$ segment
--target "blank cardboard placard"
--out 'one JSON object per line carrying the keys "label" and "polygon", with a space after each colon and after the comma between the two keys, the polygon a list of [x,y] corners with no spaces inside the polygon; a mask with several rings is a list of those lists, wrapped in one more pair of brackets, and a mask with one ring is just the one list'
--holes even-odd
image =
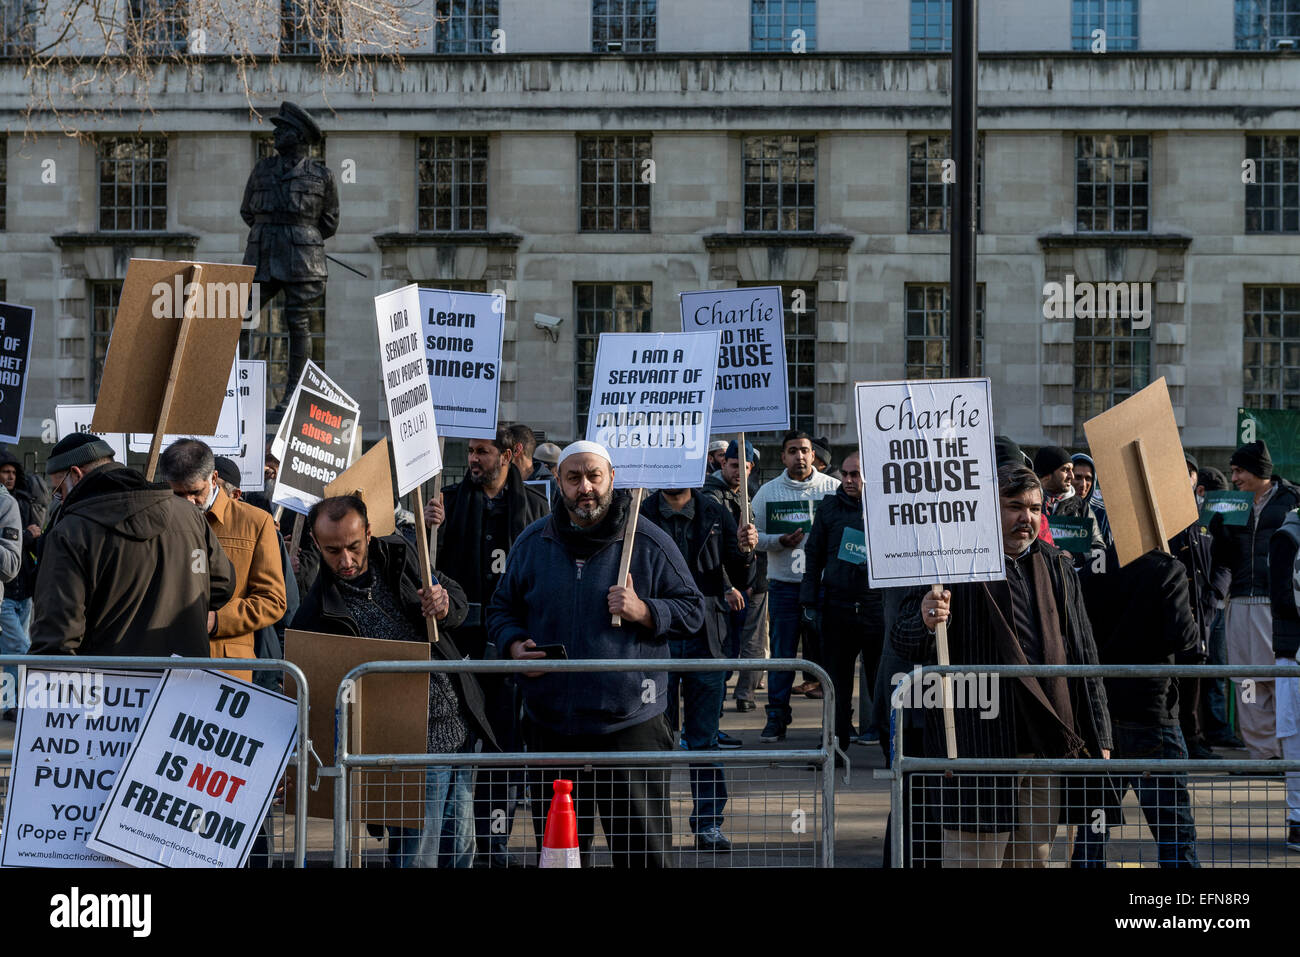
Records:
{"label": "blank cardboard placard", "polygon": [[358,494],[365,503],[372,535],[381,536],[392,534],[396,531],[392,477],[390,466],[388,439],[384,437],[324,489],[327,497]]}
{"label": "blank cardboard placard", "polygon": [[1165,379],[1161,378],[1126,400],[1084,424],[1121,567],[1151,550],[1166,547],[1160,539],[1138,456],[1136,440],[1141,442],[1142,455],[1166,536],[1171,537],[1198,520],[1198,512]]}
{"label": "blank cardboard placard", "polygon": [[[225,396],[227,372],[235,361],[243,314],[247,309],[256,270],[253,266],[212,263],[131,259],[115,315],[92,426],[94,432],[154,433],[158,426],[163,398],[187,299],[196,304],[180,366],[176,388],[163,432],[174,434],[209,435],[216,430]],[[191,298],[184,294],[191,267],[203,266],[199,283]]]}
{"label": "blank cardboard placard", "polygon": [[[325,767],[335,763],[335,700],[341,680],[354,666],[371,661],[429,661],[431,647],[425,642],[383,640],[318,633],[288,629],[285,638],[285,658],[302,669],[309,688],[309,733],[316,753]],[[428,675],[377,674],[361,678],[352,711],[350,738],[354,753],[425,753],[427,747]],[[422,772],[354,771],[350,781],[350,806],[358,812],[353,818],[366,822],[421,828],[423,820],[424,792]],[[321,786],[308,794],[308,816],[332,819],[334,812],[333,779],[321,778]],[[293,806],[294,768],[290,765],[288,806]],[[286,695],[296,695],[296,684],[286,675]]]}

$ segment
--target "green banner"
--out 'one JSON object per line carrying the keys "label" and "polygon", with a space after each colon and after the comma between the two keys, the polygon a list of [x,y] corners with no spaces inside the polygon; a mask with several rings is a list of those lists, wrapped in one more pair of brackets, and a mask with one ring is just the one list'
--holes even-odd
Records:
{"label": "green banner", "polygon": [[1054,544],[1059,548],[1077,554],[1088,554],[1092,545],[1091,532],[1091,521],[1083,517],[1054,516],[1048,518],[1049,526]]}
{"label": "green banner", "polygon": [[1300,474],[1300,410],[1266,410],[1238,408],[1236,446],[1262,439],[1266,443],[1276,472],[1289,478]]}
{"label": "green banner", "polygon": [[1243,526],[1247,524],[1254,497],[1252,492],[1229,490],[1208,491],[1203,502],[1200,520],[1202,525],[1208,526],[1215,513],[1222,513],[1224,525]]}
{"label": "green banner", "polygon": [[814,516],[814,503],[808,500],[796,501],[768,502],[766,506],[766,534],[786,534],[799,529],[810,532]]}
{"label": "green banner", "polygon": [[864,531],[845,526],[842,535],[840,548],[837,557],[841,560],[856,565],[862,565],[866,563],[867,557]]}

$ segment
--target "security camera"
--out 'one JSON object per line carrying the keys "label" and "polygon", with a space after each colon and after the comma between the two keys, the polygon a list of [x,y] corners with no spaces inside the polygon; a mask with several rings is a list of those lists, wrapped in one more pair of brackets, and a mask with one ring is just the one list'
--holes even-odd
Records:
{"label": "security camera", "polygon": [[563,318],[540,313],[534,313],[534,324],[536,328],[545,332],[552,341],[558,341],[558,330],[563,321]]}

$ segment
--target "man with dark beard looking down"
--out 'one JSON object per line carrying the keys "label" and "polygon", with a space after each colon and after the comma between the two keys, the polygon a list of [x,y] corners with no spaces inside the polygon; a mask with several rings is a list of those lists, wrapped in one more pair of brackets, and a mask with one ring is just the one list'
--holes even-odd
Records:
{"label": "man with dark beard looking down", "polygon": [[[649,522],[637,525],[629,575],[619,583],[618,569],[630,507],[630,494],[613,488],[614,471],[608,451],[601,444],[579,440],[565,448],[559,456],[557,493],[552,515],[525,528],[509,553],[505,572],[487,608],[487,632],[505,659],[528,660],[546,657],[538,646],[562,645],[568,659],[663,659],[663,667],[652,671],[524,674],[518,680],[524,703],[523,736],[530,752],[571,752],[670,750],[672,742],[665,716],[670,640],[685,640],[704,629],[704,601],[673,539]],[[537,836],[543,833],[541,815],[550,798],[552,779],[572,779],[582,867],[590,866],[595,814],[599,813],[614,867],[664,867],[673,843],[666,768],[535,769],[530,775]],[[611,624],[615,613],[621,617],[621,627]]]}

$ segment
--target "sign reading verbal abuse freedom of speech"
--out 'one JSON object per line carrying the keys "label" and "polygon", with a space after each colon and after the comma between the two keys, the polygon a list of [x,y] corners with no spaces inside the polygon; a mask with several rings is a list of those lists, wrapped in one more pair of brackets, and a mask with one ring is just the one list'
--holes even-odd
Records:
{"label": "sign reading verbal abuse freedom of speech", "polygon": [[437,441],[437,424],[430,393],[431,381],[427,375],[426,358],[420,323],[420,299],[418,287],[410,285],[375,298],[381,369],[395,463],[399,496],[405,495],[440,472],[442,463]]}
{"label": "sign reading verbal abuse freedom of speech", "polygon": [[609,450],[615,471],[614,484],[620,488],[697,488],[704,482],[718,344],[718,332],[685,333],[604,333],[599,338],[585,438],[602,444]]}
{"label": "sign reading verbal abuse freedom of speech", "polygon": [[988,378],[857,383],[856,392],[869,582],[871,587],[892,587],[1001,580],[1005,576]]}
{"label": "sign reading verbal abuse freedom of speech", "polygon": [[325,488],[342,474],[355,459],[356,433],[354,411],[304,387],[299,387],[293,413],[293,419],[272,500],[273,505],[283,504],[286,508],[305,515],[314,504],[325,497]]}
{"label": "sign reading verbal abuse freedom of speech", "polygon": [[141,729],[114,783],[88,846],[132,865],[164,868],[240,867],[244,864],[287,763],[297,728],[296,701],[216,672],[168,671],[157,688]]}
{"label": "sign reading verbal abuse freedom of speech", "polygon": [[785,430],[789,428],[788,396],[784,333],[784,317],[780,286],[769,286],[681,293],[680,298],[683,331],[718,330],[720,335],[712,424],[713,434],[749,431]]}
{"label": "sign reading verbal abuse freedom of speech", "polygon": [[494,439],[496,434],[505,307],[504,295],[419,289],[419,305],[428,370],[439,435],[450,437]]}

